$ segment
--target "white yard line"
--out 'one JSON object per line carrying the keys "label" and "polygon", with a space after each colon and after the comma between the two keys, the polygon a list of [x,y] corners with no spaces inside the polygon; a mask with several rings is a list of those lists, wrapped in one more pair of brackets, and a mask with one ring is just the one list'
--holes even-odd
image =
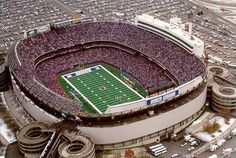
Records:
{"label": "white yard line", "polygon": [[143,99],[145,98],[142,96],[134,90],[131,88],[121,80],[110,72],[105,68],[101,65],[98,65],[101,67],[108,73],[115,78],[124,85],[128,88],[133,92]]}
{"label": "white yard line", "polygon": [[70,92],[78,101],[80,101],[76,95],[74,93]]}
{"label": "white yard line", "polygon": [[102,113],[93,103],[89,101],[89,99],[82,94],[73,84],[71,84],[69,80],[66,80],[68,79],[63,76],[65,75],[62,76],[65,81],[75,90],[86,100],[89,104],[91,104],[94,109],[100,114],[102,114]]}
{"label": "white yard line", "polygon": [[[99,114],[103,114],[102,113],[93,103],[76,88],[65,76],[69,75],[67,74],[63,75],[62,74],[62,78],[75,90],[91,105]],[[116,79],[130,90],[140,97],[142,99],[134,101],[131,103],[136,102],[144,99],[144,97],[137,92],[131,88],[120,79],[113,74],[101,65],[97,65],[92,67],[100,66],[103,69],[109,74]],[[120,106],[125,105],[130,103],[130,102],[126,103],[114,105],[111,106]],[[107,108],[108,110],[110,106],[107,106]],[[78,99],[73,93],[71,94],[76,97]],[[92,68],[91,66],[90,68],[86,68],[88,69]],[[72,72],[70,73],[74,73],[76,72]]]}

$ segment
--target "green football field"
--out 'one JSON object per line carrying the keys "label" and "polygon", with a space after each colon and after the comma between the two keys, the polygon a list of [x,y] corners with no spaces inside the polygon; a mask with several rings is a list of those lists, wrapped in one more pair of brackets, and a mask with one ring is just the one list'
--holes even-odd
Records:
{"label": "green football field", "polygon": [[85,69],[79,70],[61,75],[67,85],[71,89],[69,92],[75,99],[79,99],[82,97],[84,101],[94,108],[96,112],[101,113],[105,113],[108,107],[126,103],[143,99],[143,97],[131,88],[101,65],[90,67]]}

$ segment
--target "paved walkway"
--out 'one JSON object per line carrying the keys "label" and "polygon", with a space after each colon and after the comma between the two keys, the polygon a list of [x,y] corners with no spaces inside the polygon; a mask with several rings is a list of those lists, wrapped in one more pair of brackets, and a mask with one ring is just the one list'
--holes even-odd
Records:
{"label": "paved walkway", "polygon": [[49,0],[50,3],[56,6],[57,6],[57,8],[61,9],[67,12],[73,16],[74,17],[76,17],[81,16],[79,14],[75,13],[73,9],[72,9],[67,5],[65,5],[61,2],[57,0]]}

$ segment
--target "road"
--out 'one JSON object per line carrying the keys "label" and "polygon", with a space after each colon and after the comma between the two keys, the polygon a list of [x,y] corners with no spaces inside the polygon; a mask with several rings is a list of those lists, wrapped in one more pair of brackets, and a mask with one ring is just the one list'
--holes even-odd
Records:
{"label": "road", "polygon": [[66,5],[61,2],[57,0],[49,0],[47,1],[54,5],[58,8],[62,10],[66,11],[70,14],[75,18],[79,16],[80,16],[80,15],[74,12],[74,10],[67,5]]}
{"label": "road", "polygon": [[227,25],[230,29],[231,30],[235,32],[236,32],[236,24],[226,19],[213,11],[208,9],[203,5],[201,1],[195,0],[189,0],[190,3],[197,5],[201,8],[204,14],[208,16],[206,17],[211,17],[215,20],[223,23]]}
{"label": "road", "polygon": [[[232,150],[235,146],[236,148],[236,136],[232,137],[232,139],[226,141],[226,142],[223,146],[218,148],[215,152],[211,152],[208,150],[205,152],[197,156],[197,158],[206,158],[214,154],[219,155],[217,156],[222,156],[223,149],[232,148]],[[236,152],[235,152],[231,154],[231,158],[236,158]]]}

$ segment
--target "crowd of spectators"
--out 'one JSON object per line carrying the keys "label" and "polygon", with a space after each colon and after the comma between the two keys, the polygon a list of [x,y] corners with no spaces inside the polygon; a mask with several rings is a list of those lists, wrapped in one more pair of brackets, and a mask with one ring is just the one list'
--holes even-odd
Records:
{"label": "crowd of spectators", "polygon": [[151,62],[146,58],[140,55],[133,55],[124,51],[120,50],[116,48],[106,47],[94,47],[96,48],[83,49],[76,51],[72,53],[66,54],[49,59],[43,62],[36,67],[36,73],[38,77],[43,84],[59,94],[61,94],[60,86],[56,84],[58,83],[56,79],[58,74],[64,71],[77,66],[83,67],[84,65],[93,64],[98,63],[96,64],[106,63],[115,67],[128,74],[134,78],[138,82],[147,90],[167,84],[172,81],[165,74],[164,70],[154,62]]}
{"label": "crowd of spectators", "polygon": [[[15,57],[11,57],[12,60],[18,60],[19,58],[18,64],[12,64],[12,68],[19,80],[37,95],[41,97],[44,101],[58,110],[64,109],[66,112],[74,111],[80,112],[81,110],[79,104],[74,101],[70,101],[70,108],[64,103],[69,100],[60,96],[61,94],[59,87],[56,82],[56,75],[65,70],[70,69],[77,65],[87,65],[85,64],[104,62],[113,65],[132,76],[146,88],[150,90],[154,86],[161,86],[173,81],[174,80],[164,73],[170,73],[174,77],[177,82],[175,84],[181,85],[199,76],[205,75],[205,67],[202,61],[182,48],[165,38],[132,25],[124,23],[112,22],[95,22],[91,23],[82,23],[69,28],[51,31],[43,34],[39,34],[31,38],[25,39],[20,42],[16,48],[17,52]],[[125,51],[110,47],[95,47],[87,49],[81,49],[72,52],[70,49],[77,45],[82,45],[92,42],[97,43],[102,41],[106,42],[111,41],[117,45],[121,45],[128,48],[135,50],[140,53],[132,54]],[[55,56],[42,62],[35,67],[35,60],[40,56],[51,53]],[[59,56],[54,55],[64,52],[64,54]],[[52,90],[45,90],[45,86]],[[40,86],[39,81],[43,84]],[[154,62],[149,61],[150,58]],[[11,63],[16,61],[10,61]]]}

